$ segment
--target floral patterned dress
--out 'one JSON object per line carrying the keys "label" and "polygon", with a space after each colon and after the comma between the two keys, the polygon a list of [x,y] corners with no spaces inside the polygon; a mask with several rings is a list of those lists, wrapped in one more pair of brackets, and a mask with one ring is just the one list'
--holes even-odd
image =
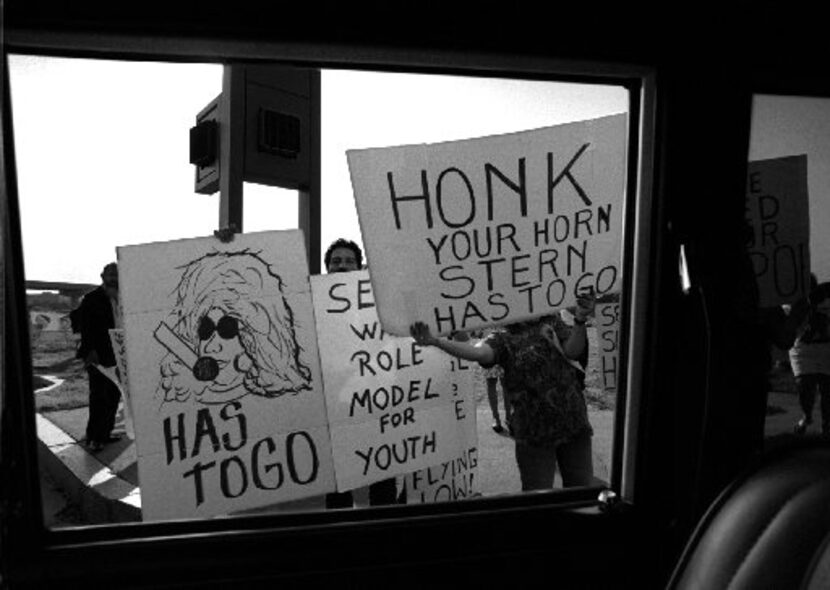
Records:
{"label": "floral patterned dress", "polygon": [[[584,376],[559,350],[545,331],[552,329],[562,345],[569,339],[571,328],[558,315],[550,316],[518,333],[503,331],[494,332],[485,341],[495,352],[494,364],[500,365],[504,371],[503,386],[513,409],[510,420],[511,432],[516,440],[538,447],[552,447],[584,434],[592,435],[593,431],[588,420],[587,407],[584,396]],[[583,368],[587,360],[587,351],[579,361]]]}

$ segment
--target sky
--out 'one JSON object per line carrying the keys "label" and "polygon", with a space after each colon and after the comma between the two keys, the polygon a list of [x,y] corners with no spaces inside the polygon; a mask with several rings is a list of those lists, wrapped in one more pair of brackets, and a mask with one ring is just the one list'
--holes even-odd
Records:
{"label": "sky", "polygon": [[[218,227],[219,194],[203,195],[194,193],[194,168],[189,162],[189,132],[199,111],[221,92],[222,69],[220,65],[109,61],[12,55],[9,65],[26,278],[31,280],[97,283],[102,266],[116,259],[115,247],[209,235]],[[321,76],[321,146],[322,250],[340,236],[362,243],[345,154],[350,149],[449,141],[527,130],[628,111],[628,92],[620,87],[530,81],[324,70]],[[245,183],[243,201],[245,232],[297,228],[297,194],[293,191]]]}

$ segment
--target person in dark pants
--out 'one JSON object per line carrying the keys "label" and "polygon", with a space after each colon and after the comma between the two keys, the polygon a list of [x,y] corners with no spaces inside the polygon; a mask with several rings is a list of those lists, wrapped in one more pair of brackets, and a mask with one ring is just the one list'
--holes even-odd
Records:
{"label": "person in dark pants", "polygon": [[99,451],[108,443],[119,439],[112,434],[121,393],[118,387],[101,369],[115,367],[116,362],[109,335],[109,330],[116,327],[116,323],[120,324],[120,311],[118,299],[118,271],[116,263],[110,263],[105,266],[101,274],[102,284],[84,296],[78,308],[72,312],[71,317],[74,331],[79,332],[81,337],[80,345],[76,356],[84,361],[89,380],[89,413],[86,431],[86,444],[91,451]]}
{"label": "person in dark pants", "polygon": [[[325,266],[328,273],[348,272],[362,269],[363,258],[361,249],[355,242],[341,238],[332,243],[327,250],[324,257]],[[369,485],[369,506],[387,505],[397,503],[397,487],[395,478],[389,478]],[[326,495],[326,509],[349,508],[353,507],[353,495],[351,491],[330,493]]]}
{"label": "person in dark pants", "polygon": [[822,425],[821,430],[823,436],[830,437],[830,283],[824,283],[820,285],[816,284],[811,291],[806,315],[789,352],[789,356],[801,407],[803,414],[795,426],[795,434],[804,434],[813,421],[813,411],[816,395],[820,393]]}

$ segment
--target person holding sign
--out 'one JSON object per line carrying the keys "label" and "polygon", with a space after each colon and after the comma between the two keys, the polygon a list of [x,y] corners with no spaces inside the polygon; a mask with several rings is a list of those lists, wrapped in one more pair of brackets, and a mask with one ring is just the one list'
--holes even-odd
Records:
{"label": "person holding sign", "polygon": [[362,269],[363,259],[362,250],[355,242],[340,238],[331,243],[324,256],[325,267],[328,273],[348,272]]}
{"label": "person holding sign", "polygon": [[456,357],[479,363],[486,368],[498,364],[504,371],[503,386],[511,401],[510,430],[516,442],[515,452],[523,491],[552,488],[557,464],[565,487],[584,486],[593,484],[593,473],[591,439],[593,432],[589,422],[584,394],[584,369],[587,362],[588,345],[585,322],[593,312],[595,301],[593,293],[578,296],[573,327],[567,325],[558,314],[512,324],[477,343],[453,341],[433,336],[425,323],[416,321],[410,328],[410,333],[419,345],[435,346]]}
{"label": "person holding sign", "polygon": [[102,284],[84,296],[79,307],[71,313],[73,329],[81,334],[81,342],[76,356],[84,361],[89,380],[89,414],[86,429],[86,444],[91,451],[99,451],[108,443],[116,441],[121,437],[112,435],[121,394],[119,388],[109,376],[107,369],[114,369],[116,362],[108,331],[120,325],[119,282],[117,263],[106,264],[101,274]]}
{"label": "person holding sign", "polygon": [[830,283],[823,283],[810,291],[809,308],[806,319],[798,331],[794,344],[789,353],[790,359],[803,416],[797,423],[794,430],[798,434],[804,434],[813,421],[813,409],[817,391],[821,396],[822,435],[830,437]]}
{"label": "person holding sign", "polygon": [[[356,271],[362,269],[363,257],[361,248],[353,241],[340,238],[330,244],[324,256],[325,267],[328,273],[335,273]],[[395,504],[397,500],[397,487],[395,478],[389,478],[369,485],[369,502],[370,506]],[[326,509],[353,508],[353,495],[351,491],[330,493],[326,495]]]}

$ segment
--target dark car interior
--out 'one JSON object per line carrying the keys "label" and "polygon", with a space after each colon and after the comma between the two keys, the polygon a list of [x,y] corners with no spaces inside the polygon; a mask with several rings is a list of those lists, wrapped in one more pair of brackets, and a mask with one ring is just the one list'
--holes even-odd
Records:
{"label": "dark car interior", "polygon": [[[548,584],[565,588],[822,588],[830,582],[830,447],[815,429],[800,437],[792,432],[793,393],[771,383],[786,355],[761,307],[747,246],[746,202],[748,161],[789,154],[778,136],[795,130],[775,109],[784,104],[802,121],[796,131],[808,137],[830,135],[818,119],[807,119],[808,106],[818,112],[830,96],[820,30],[811,11],[782,3],[741,3],[728,9],[706,4],[674,10],[641,7],[551,6],[545,11],[532,4],[320,4],[273,6],[255,3],[77,3],[33,0],[0,3],[3,84],[1,233],[3,357],[0,366],[0,588],[65,587],[216,588],[273,586],[422,587]],[[451,502],[374,507],[363,510],[263,513],[214,518],[51,527],[44,519],[27,294],[28,275],[24,266],[23,189],[17,175],[20,130],[16,125],[9,59],[18,56],[286,68],[316,77],[320,72],[349,70],[616,86],[627,92],[629,125],[620,307],[620,370],[609,455],[609,478],[599,486],[522,494],[508,493]],[[322,202],[318,161],[309,176],[293,183],[300,193],[299,226],[305,230],[312,274],[320,271]],[[242,221],[242,202],[222,200],[218,226],[204,227],[205,234]],[[818,176],[809,189],[811,213],[830,197]],[[810,175],[820,171],[822,153],[795,146],[793,154],[808,152]],[[812,261],[821,261],[821,224],[812,223]]]}

